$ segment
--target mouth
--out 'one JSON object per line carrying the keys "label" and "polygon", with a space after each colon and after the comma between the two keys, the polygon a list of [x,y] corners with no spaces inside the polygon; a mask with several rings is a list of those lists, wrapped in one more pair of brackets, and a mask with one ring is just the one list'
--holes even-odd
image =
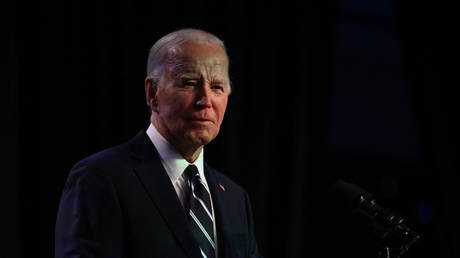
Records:
{"label": "mouth", "polygon": [[204,118],[193,118],[189,120],[192,121],[190,122],[197,124],[204,125],[211,124],[215,123],[210,119]]}

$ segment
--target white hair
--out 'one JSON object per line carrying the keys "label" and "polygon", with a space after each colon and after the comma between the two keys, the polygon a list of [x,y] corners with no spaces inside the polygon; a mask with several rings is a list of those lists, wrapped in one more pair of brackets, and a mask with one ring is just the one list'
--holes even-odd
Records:
{"label": "white hair", "polygon": [[224,51],[226,52],[225,46],[222,40],[221,40],[216,36],[208,32],[202,30],[189,28],[175,31],[168,34],[159,39],[151,48],[149,54],[147,64],[147,78],[152,79],[154,84],[158,84],[159,81],[163,72],[164,65],[170,61],[170,56],[175,49],[181,45],[187,42],[195,42],[200,43],[215,44],[221,46]]}

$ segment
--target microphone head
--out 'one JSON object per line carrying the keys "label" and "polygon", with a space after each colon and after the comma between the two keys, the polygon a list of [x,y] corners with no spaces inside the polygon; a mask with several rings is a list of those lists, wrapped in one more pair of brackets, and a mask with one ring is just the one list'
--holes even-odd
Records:
{"label": "microphone head", "polygon": [[332,188],[332,200],[338,203],[338,205],[343,206],[348,210],[352,210],[358,207],[361,201],[361,198],[371,199],[372,195],[356,185],[344,181],[344,180],[338,179],[334,184]]}

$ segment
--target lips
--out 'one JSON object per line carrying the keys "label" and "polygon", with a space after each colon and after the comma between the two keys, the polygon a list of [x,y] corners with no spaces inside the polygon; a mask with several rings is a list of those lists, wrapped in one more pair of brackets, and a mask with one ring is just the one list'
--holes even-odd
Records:
{"label": "lips", "polygon": [[204,124],[209,123],[214,123],[213,120],[212,120],[208,118],[191,118],[190,120],[195,123],[200,123]]}
{"label": "lips", "polygon": [[200,121],[208,121],[212,122],[212,120],[211,119],[201,118],[194,118],[191,120]]}

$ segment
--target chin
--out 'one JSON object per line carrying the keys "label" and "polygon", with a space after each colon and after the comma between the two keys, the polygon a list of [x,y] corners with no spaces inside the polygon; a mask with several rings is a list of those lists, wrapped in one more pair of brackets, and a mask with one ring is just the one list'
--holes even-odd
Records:
{"label": "chin", "polygon": [[212,141],[215,137],[215,135],[212,135],[207,132],[200,132],[190,135],[189,140],[195,145],[197,145],[202,146],[207,144]]}

